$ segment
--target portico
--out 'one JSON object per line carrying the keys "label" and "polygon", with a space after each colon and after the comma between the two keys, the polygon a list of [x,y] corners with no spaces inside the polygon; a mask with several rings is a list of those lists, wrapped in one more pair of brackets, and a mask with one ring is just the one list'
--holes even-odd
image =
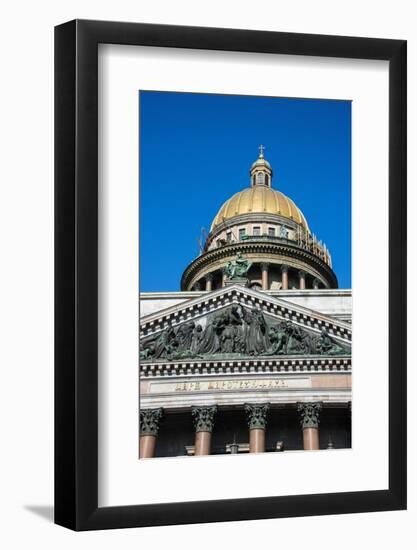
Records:
{"label": "portico", "polygon": [[[330,440],[335,448],[350,446],[351,360],[350,344],[351,330],[349,323],[319,314],[314,311],[236,284],[210,293],[202,292],[198,297],[144,316],[141,325],[144,350],[140,368],[141,413],[158,419],[158,426],[142,436],[143,456],[198,456],[210,454],[240,454],[250,452],[273,452],[327,449]],[[181,341],[188,341],[189,351],[181,351],[174,342],[162,352],[159,344],[147,348],[147,342],[165,342],[161,335],[168,322],[174,327]],[[262,348],[253,347],[250,339],[254,333],[254,311],[259,328],[265,325],[269,339]],[[244,334],[250,345],[239,352],[228,342],[232,335]],[[210,340],[211,324],[224,335],[218,347]],[[249,304],[253,313],[249,316],[245,311]],[[150,441],[153,451],[147,451]]]}

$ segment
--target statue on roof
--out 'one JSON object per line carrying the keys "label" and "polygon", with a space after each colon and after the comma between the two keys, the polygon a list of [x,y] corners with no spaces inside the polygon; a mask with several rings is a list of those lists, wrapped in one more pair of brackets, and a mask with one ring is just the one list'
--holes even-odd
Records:
{"label": "statue on roof", "polygon": [[231,280],[235,279],[244,278],[251,267],[252,263],[242,256],[244,255],[239,251],[234,262],[229,261],[226,266],[225,271],[227,277]]}

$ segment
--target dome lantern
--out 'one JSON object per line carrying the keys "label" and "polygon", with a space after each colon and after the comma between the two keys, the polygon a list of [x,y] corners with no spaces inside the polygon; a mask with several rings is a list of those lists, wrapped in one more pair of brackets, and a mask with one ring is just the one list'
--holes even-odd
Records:
{"label": "dome lantern", "polygon": [[257,160],[253,163],[250,170],[251,187],[259,186],[258,185],[262,186],[271,187],[272,183],[272,169],[270,164],[264,157],[263,153],[265,148],[262,144],[259,147],[259,156]]}

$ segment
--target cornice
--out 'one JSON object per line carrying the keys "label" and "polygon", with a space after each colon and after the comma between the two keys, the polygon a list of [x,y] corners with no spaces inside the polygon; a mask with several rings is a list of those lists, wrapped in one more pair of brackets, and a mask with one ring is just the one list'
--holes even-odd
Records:
{"label": "cornice", "polygon": [[[321,297],[352,297],[352,289],[338,289],[309,289],[301,290],[297,289],[279,290],[268,290],[262,291],[265,295],[284,299],[298,296]],[[149,300],[172,299],[185,300],[206,295],[213,291],[154,291],[150,292],[139,292],[139,300]]]}
{"label": "cornice", "polygon": [[185,360],[172,362],[164,361],[140,364],[140,379],[200,376],[212,377],[221,375],[234,376],[244,375],[255,376],[262,374],[292,374],[296,375],[305,374],[329,374],[342,375],[351,374],[352,370],[351,356],[337,357],[310,356],[306,357],[282,356],[271,358],[254,358],[204,361],[200,360]]}

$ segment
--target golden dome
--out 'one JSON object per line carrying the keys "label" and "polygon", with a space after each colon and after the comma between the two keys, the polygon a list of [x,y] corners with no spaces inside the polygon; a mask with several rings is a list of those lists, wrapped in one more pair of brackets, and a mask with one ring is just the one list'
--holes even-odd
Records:
{"label": "golden dome", "polygon": [[254,213],[278,215],[289,219],[302,226],[308,232],[310,232],[307,221],[301,211],[292,200],[282,193],[276,190],[266,186],[257,185],[243,190],[234,195],[223,204],[213,221],[210,231],[212,231],[221,223],[237,216]]}

